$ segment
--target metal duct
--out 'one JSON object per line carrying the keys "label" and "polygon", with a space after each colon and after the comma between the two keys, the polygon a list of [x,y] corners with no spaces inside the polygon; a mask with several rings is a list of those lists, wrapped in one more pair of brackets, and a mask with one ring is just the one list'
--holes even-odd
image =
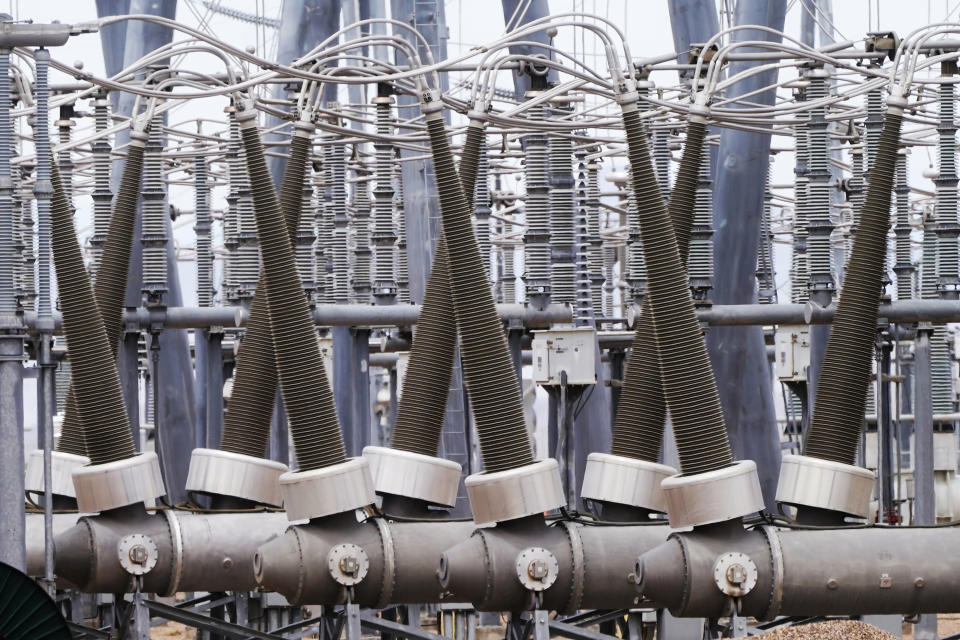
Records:
{"label": "metal duct", "polygon": [[[654,322],[663,382],[663,390],[671,416],[683,474],[689,475],[723,468],[733,463],[716,386],[696,316],[676,237],[654,174],[646,138],[636,104],[626,104],[622,105],[630,161],[648,273],[648,302]],[[690,165],[695,177],[699,169],[699,161]],[[690,197],[695,197],[695,181]]]}
{"label": "metal duct", "polygon": [[[741,567],[749,570],[751,564],[756,571],[755,584],[746,583],[745,594],[736,597],[739,615],[768,620],[778,616],[946,613],[960,611],[955,570],[942,560],[960,554],[960,532],[955,528],[849,528],[814,530],[783,530],[768,526],[748,531],[719,527],[715,530],[673,534],[666,543],[640,557],[635,571],[643,594],[681,617],[716,617],[728,615],[732,597],[721,591],[724,576],[715,570],[722,560],[736,555]],[[938,549],[932,556],[929,549]]]}
{"label": "metal duct", "polygon": [[[267,303],[266,278],[262,273],[254,294],[246,329],[238,350],[233,390],[224,420],[224,427],[221,445],[221,450],[260,458],[264,456],[269,441],[271,420],[277,392],[277,365],[271,328],[270,310]],[[310,132],[297,129],[290,142],[290,157],[284,173],[279,200],[290,242],[294,241],[302,211],[302,191],[306,166],[311,150]]]}
{"label": "metal duct", "polygon": [[86,454],[94,465],[130,458],[136,453],[126,414],[114,355],[115,350],[110,344],[98,306],[89,302],[95,298],[73,227],[73,213],[71,205],[65,197],[57,168],[53,165],[51,172],[53,191],[51,201],[51,241],[59,292],[59,303],[70,353],[76,402]]}
{"label": "metal duct", "polygon": [[[430,456],[437,454],[447,403],[457,342],[456,317],[448,312],[451,295],[449,256],[445,236],[441,232],[428,282],[404,381],[403,394],[400,398],[391,447]],[[460,185],[469,210],[474,192],[471,187],[475,182],[484,133],[483,125],[472,121],[468,127],[459,169]]]}
{"label": "metal duct", "polygon": [[[122,334],[126,286],[132,250],[146,137],[142,134],[131,133],[127,156],[102,251],[93,290],[94,299],[103,320],[110,352],[115,355]],[[87,455],[83,435],[83,430],[78,413],[73,380],[68,391],[64,418],[57,450],[78,455]],[[60,180],[57,174],[54,179]]]}
{"label": "metal duct", "polygon": [[813,415],[805,449],[806,455],[846,464],[855,463],[871,370],[879,303],[883,285],[890,203],[903,113],[898,105],[890,105],[891,98],[879,137],[864,204],[859,220],[858,229],[845,275],[843,287],[827,345],[817,389]]}
{"label": "metal duct", "polygon": [[465,380],[473,408],[486,472],[502,471],[533,463],[532,446],[525,424],[521,394],[501,325],[497,317],[491,292],[470,218],[470,211],[460,185],[442,118],[442,106],[425,114],[434,163],[444,231],[448,248],[452,298],[460,332]]}
{"label": "metal duct", "polygon": [[[613,429],[611,454],[655,462],[659,460],[667,411],[655,334],[649,305],[645,305],[638,320]],[[704,140],[707,128],[705,122],[689,121],[687,127],[687,136],[682,160],[667,208],[674,231],[682,263],[686,263],[693,224],[693,216]]]}
{"label": "metal duct", "polygon": [[238,115],[256,213],[256,220],[267,287],[267,297],[278,374],[300,470],[313,470],[346,461],[346,456],[333,396],[325,371],[309,310],[296,269],[296,264],[288,231],[283,221],[256,124],[256,113],[250,107]]}

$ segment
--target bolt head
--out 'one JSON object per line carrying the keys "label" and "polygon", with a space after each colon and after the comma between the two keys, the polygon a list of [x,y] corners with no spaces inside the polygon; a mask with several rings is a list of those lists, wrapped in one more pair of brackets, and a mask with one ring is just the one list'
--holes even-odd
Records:
{"label": "bolt head", "polygon": [[533,579],[541,581],[547,577],[549,571],[546,562],[540,558],[532,561],[528,564],[527,571],[528,575]]}
{"label": "bolt head", "polygon": [[135,545],[130,548],[128,555],[131,562],[138,565],[143,565],[147,562],[148,554],[146,547],[142,545]]}
{"label": "bolt head", "polygon": [[224,569],[229,569],[233,566],[233,562],[232,558],[229,557],[225,557],[222,561],[222,565]]}
{"label": "bolt head", "polygon": [[741,585],[747,581],[747,573],[746,569],[742,564],[734,563],[727,568],[726,574],[726,578],[729,583],[736,585]]}
{"label": "bolt head", "polygon": [[342,572],[347,575],[355,575],[359,569],[359,562],[354,556],[345,556],[339,560],[339,567]]}
{"label": "bolt head", "polygon": [[837,589],[839,584],[837,579],[833,578],[829,578],[826,584],[827,588],[833,590]]}

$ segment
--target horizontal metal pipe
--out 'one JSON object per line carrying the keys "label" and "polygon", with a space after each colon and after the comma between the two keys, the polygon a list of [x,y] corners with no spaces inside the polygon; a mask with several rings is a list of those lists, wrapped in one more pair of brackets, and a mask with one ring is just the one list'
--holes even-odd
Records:
{"label": "horizontal metal pipe", "polygon": [[[44,577],[45,557],[44,514],[40,512],[28,512],[26,516],[25,531],[26,553],[26,574],[33,577]],[[56,536],[74,526],[80,517],[80,513],[53,513],[53,535]]]}
{"label": "horizontal metal pipe", "polygon": [[663,544],[638,558],[636,569],[641,593],[666,607],[678,617],[716,617],[726,615],[731,599],[720,590],[716,568],[720,559],[735,552],[734,563],[755,568],[756,582],[738,601],[741,615],[767,619],[787,615],[861,615],[947,613],[960,611],[960,580],[949,559],[960,556],[960,528],[859,528],[855,527],[819,530],[788,530],[769,527],[745,531],[735,522],[735,528],[721,526],[676,534]]}
{"label": "horizontal metal pipe", "polygon": [[452,594],[451,600],[471,602],[479,611],[517,610],[525,607],[530,595],[518,580],[518,554],[530,547],[546,548],[556,558],[558,569],[555,582],[544,591],[542,608],[566,612],[594,608],[610,609],[631,608],[637,605],[639,595],[628,577],[632,567],[627,562],[634,550],[649,550],[664,541],[671,531],[667,525],[603,526],[586,526],[572,521],[547,527],[541,517],[500,523],[496,527],[477,529],[469,539],[445,552],[439,573],[441,585]]}
{"label": "horizontal metal pipe", "polygon": [[[169,307],[164,310],[153,310],[142,308],[126,311],[123,320],[139,329],[163,328],[172,329],[191,329],[215,327],[240,328],[246,325],[247,310],[238,307]],[[416,324],[421,305],[391,305],[387,306],[348,304],[343,305],[322,304],[316,306],[313,312],[315,323],[320,326],[406,326]],[[499,304],[496,309],[502,321],[518,321],[530,328],[544,328],[556,323],[566,323],[572,321],[572,308],[565,305],[551,305],[542,310],[520,304]],[[15,316],[0,316],[0,328],[16,327],[37,328],[37,318],[35,312],[26,312],[22,318]],[[62,330],[62,316],[54,312],[54,331],[59,334]]]}
{"label": "horizontal metal pipe", "polygon": [[358,523],[351,512],[345,516],[319,519],[305,525],[291,526],[284,535],[263,545],[255,557],[256,574],[261,587],[281,593],[293,604],[335,604],[342,601],[344,588],[333,579],[327,559],[332,549],[340,544],[350,544],[363,550],[368,568],[366,576],[354,587],[354,602],[367,607],[382,608],[388,604],[436,603],[441,599],[441,588],[436,574],[442,552],[468,538],[475,527],[475,523],[460,521],[394,522],[381,519]]}
{"label": "horizontal metal pipe", "polygon": [[254,554],[260,545],[282,534],[289,524],[284,512],[227,513],[196,513],[170,509],[148,514],[139,508],[115,510],[98,515],[81,517],[75,525],[55,537],[55,573],[86,593],[121,593],[131,590],[131,576],[123,569],[118,558],[117,545],[124,536],[135,533],[148,535],[157,547],[157,565],[143,576],[143,591],[168,595],[181,591],[249,591],[257,588],[253,567]]}

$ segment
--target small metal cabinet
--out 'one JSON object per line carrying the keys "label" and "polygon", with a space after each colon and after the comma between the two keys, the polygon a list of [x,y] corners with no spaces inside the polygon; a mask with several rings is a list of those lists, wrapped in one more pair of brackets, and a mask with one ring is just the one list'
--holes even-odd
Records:
{"label": "small metal cabinet", "polygon": [[595,333],[593,328],[571,327],[537,331],[533,331],[532,356],[533,380],[538,384],[545,386],[561,385],[561,372],[566,371],[567,385],[591,385],[596,384],[595,360],[596,356]]}

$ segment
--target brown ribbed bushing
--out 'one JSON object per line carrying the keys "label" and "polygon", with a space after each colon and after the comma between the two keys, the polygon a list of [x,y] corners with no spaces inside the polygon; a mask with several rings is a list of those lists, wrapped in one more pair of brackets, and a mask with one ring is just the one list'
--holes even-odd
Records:
{"label": "brown ribbed bushing", "polygon": [[51,171],[53,190],[51,201],[51,244],[58,286],[59,302],[71,365],[76,404],[87,455],[94,465],[125,459],[135,455],[134,443],[125,411],[113,345],[109,341],[97,304],[91,304],[94,294],[74,229],[72,207],[65,195],[57,167],[53,164]]}
{"label": "brown ribbed bushing", "polygon": [[[443,233],[441,233],[417,323],[415,338],[411,350],[401,398],[398,404],[397,414],[391,447],[430,456],[436,456],[442,430],[456,349],[457,329],[455,315],[448,313],[451,296],[449,275],[448,252]],[[467,210],[471,209],[484,127],[480,124],[472,121],[468,127],[459,167],[459,179]]]}
{"label": "brown ribbed bushing", "polygon": [[[656,462],[659,458],[667,412],[656,339],[652,320],[646,302],[638,319],[619,402],[612,435],[611,454]],[[674,230],[682,264],[687,261],[702,151],[707,128],[705,121],[688,121],[686,141],[680,167],[666,208]]]}
{"label": "brown ribbed bushing", "polygon": [[465,380],[478,433],[485,471],[496,472],[533,463],[531,440],[525,426],[521,393],[485,272],[466,200],[460,185],[442,118],[439,113],[427,114],[427,128],[430,139],[445,237],[449,254],[451,293],[459,330]]}
{"label": "brown ribbed bushing", "polygon": [[254,205],[262,262],[267,285],[266,293],[279,380],[300,470],[315,470],[347,460],[344,445],[330,384],[326,376],[315,329],[296,267],[295,258],[287,229],[283,219],[265,157],[254,114],[240,111],[241,131]]}
{"label": "brown ribbed bushing", "polygon": [[648,277],[647,305],[654,321],[664,393],[670,413],[683,474],[688,475],[719,469],[731,465],[732,458],[716,386],[690,293],[685,269],[679,253],[676,237],[655,176],[643,126],[635,105],[624,107],[623,119]]}
{"label": "brown ribbed bushing", "polygon": [[[276,360],[270,322],[270,313],[267,303],[266,280],[262,272],[252,301],[245,332],[236,356],[237,361],[231,398],[226,410],[221,446],[221,450],[255,457],[263,457],[269,440],[270,428],[278,383]],[[310,138],[303,135],[293,135],[290,145],[290,155],[282,181],[279,200],[290,242],[293,243],[302,212],[303,203],[302,192],[311,146]]]}
{"label": "brown ribbed bushing", "polygon": [[888,111],[883,124],[851,254],[845,272],[843,286],[832,325],[817,386],[813,413],[804,451],[806,455],[846,464],[855,464],[857,450],[871,374],[879,304],[882,293],[887,237],[890,221],[890,203],[902,121],[901,113]]}
{"label": "brown ribbed bushing", "polygon": [[[122,175],[113,207],[107,235],[102,252],[93,289],[94,297],[104,323],[108,341],[115,358],[123,328],[123,315],[125,308],[125,296],[135,228],[146,138],[145,134],[132,134]],[[67,397],[63,424],[57,450],[78,455],[86,455],[86,446],[82,438],[83,430],[79,422],[72,378]],[[54,179],[60,181],[59,174]]]}

